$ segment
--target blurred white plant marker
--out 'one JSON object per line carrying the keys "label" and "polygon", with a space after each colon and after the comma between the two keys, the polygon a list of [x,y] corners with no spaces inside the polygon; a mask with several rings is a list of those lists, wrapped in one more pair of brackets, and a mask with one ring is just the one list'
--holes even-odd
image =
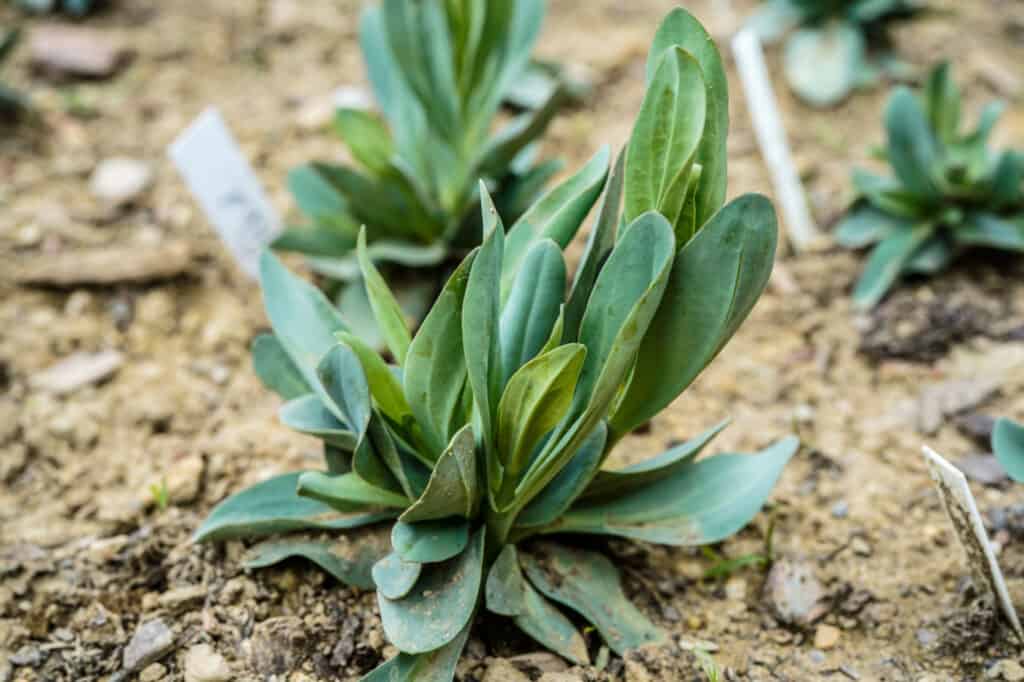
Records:
{"label": "blurred white plant marker", "polygon": [[257,278],[260,253],[282,229],[280,219],[267,198],[259,181],[216,108],[208,108],[170,144],[168,153],[210,222],[245,272],[253,278]]}
{"label": "blurred white plant marker", "polygon": [[818,239],[820,234],[809,211],[804,190],[793,161],[782,120],[772,87],[760,40],[755,31],[746,27],[734,36],[731,45],[760,149],[771,176],[775,191],[783,209],[785,232],[794,251],[802,251]]}
{"label": "blurred white plant marker", "polygon": [[1020,640],[1024,640],[1024,632],[1015,609],[1010,599],[1007,587],[974,499],[964,474],[928,446],[923,446],[922,450],[931,476],[948,517],[963,548],[977,588],[986,591],[993,603],[998,605]]}

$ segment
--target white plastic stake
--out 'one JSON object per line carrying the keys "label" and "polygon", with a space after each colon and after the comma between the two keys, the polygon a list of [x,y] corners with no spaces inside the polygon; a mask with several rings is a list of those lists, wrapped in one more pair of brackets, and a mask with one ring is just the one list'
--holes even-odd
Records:
{"label": "white plastic stake", "polygon": [[819,232],[809,211],[804,190],[792,158],[784,127],[768,73],[760,40],[755,32],[749,28],[745,28],[735,35],[731,44],[760,149],[771,174],[776,194],[781,202],[786,230],[790,243],[795,250],[801,251],[818,238]]}
{"label": "white plastic stake", "polygon": [[975,501],[964,474],[928,446],[923,446],[922,450],[930,473],[948,517],[963,548],[977,587],[986,591],[994,604],[998,605],[1019,638],[1024,639],[1024,632],[1015,609],[1010,599],[1006,583],[990,543]]}
{"label": "white plastic stake", "polygon": [[262,187],[219,113],[214,107],[204,111],[169,147],[169,155],[209,220],[245,272],[254,278],[258,278],[258,264],[261,251],[281,230],[280,219],[267,199]]}

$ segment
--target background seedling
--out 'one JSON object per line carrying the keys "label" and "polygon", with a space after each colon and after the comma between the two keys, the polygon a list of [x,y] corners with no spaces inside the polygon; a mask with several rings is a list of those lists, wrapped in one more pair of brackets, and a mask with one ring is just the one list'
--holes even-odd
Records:
{"label": "background seedling", "polygon": [[884,112],[888,143],[882,154],[893,169],[893,177],[878,176],[858,169],[852,179],[859,196],[835,230],[837,242],[849,248],[873,247],[853,294],[855,303],[867,309],[877,304],[900,278],[907,275],[931,275],[943,271],[965,250],[976,247],[1024,252],[1024,154],[1014,149],[996,152],[988,147],[989,136],[1004,108],[1001,102],[990,103],[983,111],[974,131],[960,133],[962,101],[959,89],[951,77],[949,65],[944,63],[931,72],[923,92],[918,97],[905,87],[895,89]]}

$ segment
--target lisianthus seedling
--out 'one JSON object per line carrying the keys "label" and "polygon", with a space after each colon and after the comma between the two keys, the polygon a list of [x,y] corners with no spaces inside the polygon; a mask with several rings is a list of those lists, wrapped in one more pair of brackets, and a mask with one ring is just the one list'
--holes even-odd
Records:
{"label": "lisianthus seedling", "polygon": [[751,20],[750,25],[765,42],[776,42],[787,36],[784,58],[785,73],[792,90],[805,101],[816,106],[832,106],[844,100],[854,88],[875,84],[883,73],[898,78],[907,76],[909,68],[890,52],[885,31],[887,24],[895,19],[908,17],[923,7],[922,0],[767,0]]}
{"label": "lisianthus seedling", "polygon": [[882,177],[857,169],[852,179],[859,196],[834,232],[839,243],[852,249],[874,246],[853,294],[856,304],[866,308],[874,307],[903,275],[930,275],[942,271],[961,253],[972,246],[1024,252],[1024,154],[1017,150],[992,151],[987,142],[1004,106],[999,102],[990,103],[982,112],[975,130],[961,133],[961,94],[945,63],[932,71],[920,98],[904,87],[897,88],[886,105],[885,120],[888,143],[883,155],[893,169],[893,177]]}
{"label": "lisianthus seedling", "polygon": [[560,246],[576,233],[591,202],[568,180],[506,229],[499,208],[484,184],[479,188],[482,240],[453,271],[416,334],[411,333],[394,295],[372,262],[364,232],[357,239],[358,261],[371,305],[394,365],[363,342],[319,290],[293,275],[269,252],[261,260],[264,300],[274,333],[256,339],[253,358],[260,378],[287,401],[279,413],[284,424],[323,440],[327,470],[298,472],[270,479],[232,496],[215,508],[196,534],[204,541],[310,531],[343,532],[369,524],[390,523],[390,546],[363,545],[342,553],[337,542],[305,534],[285,535],[254,546],[249,566],[263,566],[294,555],[309,558],[347,584],[376,589],[385,635],[401,653],[369,674],[365,680],[450,680],[476,614],[483,610],[509,618],[525,633],[572,662],[587,663],[591,654],[577,625],[559,607],[567,608],[592,625],[615,653],[665,640],[667,636],[625,597],[615,565],[601,553],[566,542],[574,535],[603,535],[676,546],[716,543],[741,529],[758,512],[798,444],[791,436],[755,455],[729,454],[697,458],[725,422],[674,448],[623,469],[604,466],[617,443],[674,401],[723,348],[761,295],[773,265],[777,235],[775,212],[766,198],[747,194],[724,206],[728,93],[720,55],[703,27],[684,10],[675,10],[661,23],[648,58],[647,90],[626,151],[609,178],[581,264],[570,283]]}
{"label": "lisianthus seedling", "polygon": [[997,421],[992,433],[991,442],[993,452],[1000,463],[1011,479],[1017,482],[1024,482],[1024,425],[1003,417]]}
{"label": "lisianthus seedling", "polygon": [[[23,95],[16,90],[0,82],[0,122],[12,122],[18,119],[27,109],[27,101]],[[11,30],[0,37],[0,67],[9,56],[18,40],[19,35],[17,30]]]}
{"label": "lisianthus seedling", "polygon": [[[364,11],[360,26],[360,43],[380,116],[362,109],[341,108],[334,123],[357,166],[318,162],[302,166],[289,173],[289,187],[307,222],[285,231],[273,244],[274,249],[306,253],[311,269],[333,282],[358,281],[355,249],[359,226],[366,225],[369,258],[401,268],[434,268],[433,287],[411,287],[406,294],[430,301],[443,281],[441,264],[480,243],[477,181],[482,178],[505,220],[513,221],[532,205],[561,164],[556,161],[537,162],[537,141],[573,90],[553,66],[530,62],[530,54],[538,35],[545,10],[545,0],[421,0],[387,0]],[[337,294],[343,310],[366,309],[362,286],[358,284]],[[502,101],[509,97],[527,106],[525,111],[495,129]]]}
{"label": "lisianthus seedling", "polygon": [[37,13],[60,12],[77,17],[84,17],[101,6],[105,0],[15,0],[16,4],[29,11]]}

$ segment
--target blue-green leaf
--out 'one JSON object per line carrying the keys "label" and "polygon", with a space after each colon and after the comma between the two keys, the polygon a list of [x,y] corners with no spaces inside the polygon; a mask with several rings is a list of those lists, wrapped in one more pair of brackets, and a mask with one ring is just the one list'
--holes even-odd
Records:
{"label": "blue-green leaf", "polygon": [[347,539],[333,541],[329,538],[313,538],[300,536],[265,541],[252,547],[245,558],[244,564],[245,568],[261,568],[273,565],[289,558],[300,557],[311,561],[346,585],[368,590],[375,586],[371,575],[371,567],[388,551],[385,543],[369,541],[364,537],[357,543]]}
{"label": "blue-green leaf", "polygon": [[547,533],[582,533],[612,535],[661,544],[680,546],[702,545],[721,541],[744,527],[762,507],[786,464],[799,447],[797,437],[788,437],[755,455],[718,455],[695,462],[691,459],[669,476],[652,482],[623,495],[605,500],[583,501],[543,531]]}
{"label": "blue-green leaf", "polygon": [[399,599],[407,595],[420,576],[423,564],[405,561],[396,553],[392,552],[379,559],[372,567],[372,581],[378,591],[385,597],[389,599]]}
{"label": "blue-green leaf", "polygon": [[888,136],[888,159],[897,177],[910,192],[919,196],[937,200],[943,196],[935,174],[939,164],[940,150],[919,100],[907,87],[899,86],[889,99],[885,113],[885,123]]}
{"label": "blue-green leaf", "polygon": [[481,495],[479,488],[475,439],[471,426],[467,425],[457,433],[448,447],[437,460],[423,494],[400,516],[401,522],[408,523],[438,520],[453,516],[472,518],[479,506]]}
{"label": "blue-green leaf", "polygon": [[462,309],[471,266],[476,251],[464,260],[450,277],[411,343],[404,370],[404,393],[417,422],[422,428],[433,458],[439,456],[457,430],[466,423],[461,414],[463,389],[466,383],[467,370],[462,335]]}
{"label": "blue-green leaf", "polygon": [[872,308],[880,301],[903,273],[907,264],[920,247],[935,235],[935,226],[925,224],[906,230],[898,230],[874,247],[855,287],[853,294],[854,303],[862,308]]}
{"label": "blue-green leaf", "polygon": [[260,280],[262,285],[265,310],[279,342],[309,386],[319,390],[320,382],[315,369],[322,358],[337,342],[334,337],[335,332],[348,330],[337,311],[318,289],[289,272],[273,254],[267,251],[262,254],[260,265]]}
{"label": "blue-green leaf", "polygon": [[466,546],[460,555],[442,563],[425,566],[414,588],[401,600],[390,600],[378,592],[378,601],[384,630],[389,640],[402,651],[415,654],[432,651],[454,640],[470,621],[474,613],[481,586],[484,552],[484,532],[482,528]]}
{"label": "blue-green leaf", "polygon": [[622,590],[617,570],[610,560],[600,554],[550,543],[543,543],[522,554],[522,563],[531,584],[546,596],[575,610],[596,627],[612,650],[621,655],[630,649],[666,642],[667,634],[648,620],[626,597]]}
{"label": "blue-green leaf", "polygon": [[838,104],[856,87],[865,68],[865,39],[859,27],[848,20],[833,20],[821,26],[807,27],[796,32],[788,39],[785,54],[785,69],[788,82],[795,92],[807,102],[815,106],[826,107]]}
{"label": "blue-green leaf", "polygon": [[379,329],[389,349],[399,365],[404,364],[411,340],[410,333],[402,310],[387,284],[372,262],[368,254],[366,243],[366,232],[365,227],[360,230],[357,249],[358,258],[369,301]]}
{"label": "blue-green leaf", "polygon": [[354,528],[394,517],[394,513],[377,511],[353,513],[342,513],[321,502],[301,497],[296,493],[301,471],[273,477],[235,494],[218,504],[195,533],[193,539],[198,542],[254,537],[301,530],[330,530]]}
{"label": "blue-green leaf", "polygon": [[504,261],[501,273],[502,301],[507,298],[517,274],[527,253],[535,242],[545,238],[550,239],[564,249],[576,234],[603,189],[608,170],[610,152],[608,147],[602,147],[588,163],[574,175],[550,190],[531,207],[509,230],[504,247]]}
{"label": "blue-green leaf", "polygon": [[513,284],[500,320],[502,384],[506,383],[513,374],[528,361],[536,357],[550,335],[553,326],[559,315],[566,286],[566,270],[561,251],[553,241],[545,239],[535,243],[526,256]]}
{"label": "blue-green leaf", "polygon": [[350,452],[356,450],[358,435],[326,408],[320,398],[315,395],[309,394],[292,400],[282,406],[278,413],[281,422],[293,430],[320,438],[334,447]]}
{"label": "blue-green leaf", "polygon": [[750,312],[766,285],[773,265],[777,236],[775,213],[769,201],[760,195],[745,195],[731,202],[715,215],[676,256],[660,306],[644,336],[627,390],[610,422],[613,441],[650,419],[676,398],[718,354]]}
{"label": "blue-green leaf", "polygon": [[446,519],[409,523],[399,521],[392,527],[392,544],[396,553],[406,561],[421,563],[435,563],[445,561],[461,553],[469,541],[469,522],[462,518],[453,517]]}
{"label": "blue-green leaf", "polygon": [[254,369],[264,386],[273,391],[286,400],[290,400],[313,392],[278,339],[272,334],[261,334],[254,339],[251,350]]}
{"label": "blue-green leaf", "polygon": [[[610,498],[623,495],[645,485],[670,476],[696,458],[708,443],[728,425],[729,420],[725,420],[696,437],[664,452],[657,456],[619,470],[600,470],[583,493],[582,499]],[[552,517],[548,522],[556,520]]]}
{"label": "blue-green leaf", "polygon": [[646,79],[651,82],[664,52],[674,46],[679,46],[698,61],[706,90],[706,111],[704,131],[694,162],[701,167],[700,181],[695,194],[695,224],[699,227],[720,209],[725,202],[727,175],[727,139],[729,119],[728,82],[724,66],[715,42],[696,18],[684,9],[675,7],[663,20],[656,33],[646,62]]}
{"label": "blue-green leaf", "polygon": [[340,510],[351,510],[369,507],[379,508],[384,507],[403,509],[410,503],[405,496],[373,485],[365,481],[355,473],[349,473],[333,476],[317,472],[306,472],[299,476],[296,488],[298,495],[320,501]]}
{"label": "blue-green leaf", "polygon": [[997,421],[992,433],[992,448],[999,462],[1010,477],[1017,482],[1024,482],[1024,426],[1003,417]]}
{"label": "blue-green leaf", "polygon": [[467,623],[459,634],[445,645],[432,651],[420,654],[400,653],[379,666],[362,678],[360,682],[452,682],[458,661],[468,638],[471,623]]}

